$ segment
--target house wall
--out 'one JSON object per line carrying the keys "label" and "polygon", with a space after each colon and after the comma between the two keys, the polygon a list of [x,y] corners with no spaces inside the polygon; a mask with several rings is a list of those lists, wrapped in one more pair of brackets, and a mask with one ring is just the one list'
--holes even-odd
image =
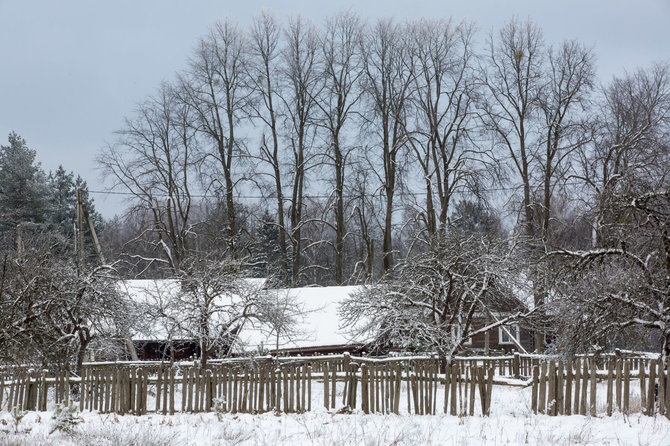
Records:
{"label": "house wall", "polygon": [[174,354],[173,361],[187,360],[199,356],[199,349],[198,344],[192,341],[185,340],[183,341],[173,341],[172,346],[173,352],[170,351],[170,343],[163,341],[134,341],[135,347],[139,360],[167,360],[171,359],[172,353]]}
{"label": "house wall", "polygon": [[[489,331],[489,348],[492,350],[503,350],[506,352],[511,352],[518,351],[516,344],[501,344],[499,337],[500,329],[497,327]],[[533,343],[533,337],[531,331],[521,325],[520,330],[520,342],[527,352],[530,352],[534,350]],[[485,350],[485,340],[486,336],[484,333],[480,333],[472,338],[472,343],[464,345],[465,349]],[[473,331],[485,326],[486,320],[482,319],[473,319]]]}

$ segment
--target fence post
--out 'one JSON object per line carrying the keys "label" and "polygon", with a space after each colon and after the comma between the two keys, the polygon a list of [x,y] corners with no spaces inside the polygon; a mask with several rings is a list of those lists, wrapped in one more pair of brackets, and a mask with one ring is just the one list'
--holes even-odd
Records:
{"label": "fence post", "polygon": [[658,363],[658,392],[657,396],[658,400],[658,415],[664,415],[666,410],[665,405],[665,388],[666,386],[664,365],[662,360],[659,356]]}
{"label": "fence post", "polygon": [[482,413],[482,416],[488,416],[486,385],[485,370],[485,365],[477,369],[477,378],[480,396],[480,401]]}
{"label": "fence post", "polygon": [[[175,411],[175,372],[174,368],[170,367],[170,385],[169,406],[170,415],[174,415]],[[164,412],[165,414],[165,409]]]}
{"label": "fence post", "polygon": [[142,409],[143,379],[144,372],[142,368],[137,368],[136,370],[135,393],[135,408],[134,415],[142,415]]}
{"label": "fence post", "polygon": [[162,408],[162,412],[165,416],[167,414],[168,406],[168,402],[170,390],[170,383],[169,379],[170,375],[170,368],[162,367],[163,381],[163,395]]}
{"label": "fence post", "polygon": [[444,390],[444,404],[443,411],[446,415],[448,408],[448,401],[450,384],[451,372],[451,365],[449,364],[445,366]]}
{"label": "fence post", "polygon": [[626,416],[629,414],[630,388],[630,360],[624,360],[623,383],[623,412]]}
{"label": "fence post", "polygon": [[638,370],[639,374],[640,393],[641,407],[641,412],[645,415],[647,406],[646,395],[647,395],[646,390],[646,384],[645,369],[644,362],[640,362]]}
{"label": "fence post", "polygon": [[181,370],[182,375],[181,384],[182,384],[182,388],[181,411],[182,413],[186,412],[187,404],[187,390],[188,376],[187,376],[190,372],[190,370],[185,370]]}
{"label": "fence post", "polygon": [[656,388],[655,384],[656,376],[656,364],[657,364],[655,360],[651,360],[649,363],[649,377],[647,387],[648,394],[647,395],[647,407],[646,414],[649,416],[654,416],[655,410]]}
{"label": "fence post", "polygon": [[452,366],[451,370],[452,374],[451,381],[451,387],[450,410],[450,415],[454,416],[457,415],[457,400],[458,382],[460,371],[460,366],[456,361]]}
{"label": "fence post", "polygon": [[572,414],[572,385],[574,377],[572,366],[572,359],[568,359],[568,361],[565,367],[566,368],[565,381],[565,414],[568,415]]}
{"label": "fence post", "polygon": [[513,361],[513,370],[514,378],[516,379],[520,379],[520,356],[519,352],[514,352]]}
{"label": "fence post", "polygon": [[547,414],[551,416],[556,415],[556,366],[554,360],[549,360],[548,381],[547,404]]}
{"label": "fence post", "polygon": [[564,413],[564,365],[562,360],[559,360],[557,366],[556,389],[555,393],[556,397],[556,406],[555,413],[558,415],[563,415]]}
{"label": "fence post", "polygon": [[414,413],[419,414],[418,394],[417,389],[416,376],[414,372],[411,372],[410,376],[411,386],[411,390],[413,398]]}
{"label": "fence post", "polygon": [[[42,370],[41,377],[41,382],[42,384],[40,394],[40,399],[39,410],[43,411],[47,411],[47,401],[48,387],[46,374],[46,370]],[[1,397],[0,395],[0,408],[1,406]],[[1,385],[0,387],[0,393],[2,392]]]}
{"label": "fence post", "polygon": [[106,412],[110,413],[113,412],[113,402],[114,398],[113,395],[113,388],[115,381],[115,373],[113,367],[109,367],[106,374],[107,385],[106,386]]}
{"label": "fence post", "polygon": [[533,413],[536,414],[538,413],[538,389],[539,371],[539,367],[535,364],[532,369],[532,385],[531,408]]}
{"label": "fence post", "polygon": [[395,369],[395,385],[394,398],[393,411],[396,415],[399,414],[399,404],[400,400],[401,386],[402,370],[400,365],[397,365]]}
{"label": "fence post", "polygon": [[280,412],[281,406],[280,408],[281,400],[281,370],[278,368],[273,368],[272,375],[273,384],[272,386],[273,394],[272,398],[273,402],[272,401],[273,408],[276,412]]}
{"label": "fence post", "polygon": [[164,368],[160,367],[157,369],[156,384],[156,389],[155,408],[154,410],[157,414],[160,410],[161,402],[161,398],[162,394],[160,393],[165,389],[161,389],[163,376],[163,369]]}
{"label": "fence post", "polygon": [[471,382],[470,383],[469,413],[470,417],[474,415],[475,392],[476,388],[476,381],[477,375],[476,377],[477,370],[475,367],[471,367],[470,378]]}
{"label": "fence post", "polygon": [[622,366],[622,358],[616,358],[615,370],[616,378],[615,388],[616,402],[617,409],[620,413],[622,410],[622,398],[621,400],[622,392],[622,373],[623,375]]}
{"label": "fence post", "polygon": [[546,361],[542,361],[541,366],[540,373],[539,390],[538,395],[539,393],[538,411],[543,414],[545,413],[546,403],[546,383],[547,365]]}
{"label": "fence post", "polygon": [[311,366],[308,366],[307,370],[308,378],[307,382],[308,390],[308,396],[307,401],[308,399],[308,405],[307,410],[311,412],[311,407],[312,393],[311,389],[312,377],[312,370]]}
{"label": "fence post", "polygon": [[205,373],[206,378],[205,383],[206,386],[205,391],[205,411],[211,411],[213,398],[214,398],[212,390],[213,380],[213,375],[212,370],[208,369]]}
{"label": "fence post", "polygon": [[322,370],[324,382],[324,406],[328,411],[329,407],[329,365],[326,361],[323,365]]}
{"label": "fence post", "polygon": [[370,414],[369,407],[369,399],[368,376],[368,368],[366,364],[362,364],[361,369],[361,405],[362,409],[365,414]]}
{"label": "fence post", "polygon": [[330,400],[331,407],[333,410],[336,406],[336,393],[337,371],[337,364],[333,364],[333,368],[331,376],[331,390],[330,394],[331,402]]}
{"label": "fence post", "polygon": [[613,383],[614,361],[608,361],[608,366],[607,389],[607,415],[610,416],[612,415],[613,407]]}
{"label": "fence post", "polygon": [[594,417],[596,414],[596,375],[597,369],[595,360],[591,360],[591,370],[590,403],[590,416]]}
{"label": "fence post", "polygon": [[486,405],[487,411],[486,415],[488,416],[490,415],[491,403],[493,384],[493,380],[494,372],[492,368],[489,368],[488,371],[487,381],[486,396]]}
{"label": "fence post", "polygon": [[588,363],[588,359],[584,358],[582,362],[583,363],[582,376],[582,384],[580,406],[580,415],[586,415],[587,402],[587,393],[589,374]]}

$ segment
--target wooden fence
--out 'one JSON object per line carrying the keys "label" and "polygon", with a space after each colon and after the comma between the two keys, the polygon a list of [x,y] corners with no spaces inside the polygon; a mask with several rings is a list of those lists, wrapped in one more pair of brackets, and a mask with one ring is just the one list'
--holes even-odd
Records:
{"label": "wooden fence", "polygon": [[[669,387],[670,363],[665,367],[661,359],[630,359],[610,358],[604,362],[604,367],[599,368],[595,360],[586,358],[577,358],[569,361],[544,360],[533,368],[531,405],[534,413],[545,413],[549,415],[578,414],[596,416],[597,410],[598,380],[605,383],[606,412],[608,416],[616,410],[625,414],[638,411],[651,416],[655,414],[664,415],[670,419],[670,391]],[[634,377],[639,387],[639,407],[635,408],[631,407],[631,396]]]}
{"label": "wooden fence", "polygon": [[[0,408],[19,408],[25,410],[47,410],[49,404],[75,401],[80,409],[109,413],[142,415],[150,412],[166,414],[218,411],[233,413],[259,413],[270,411],[288,413],[309,411],[317,404],[331,410],[359,409],[365,413],[400,413],[402,402],[409,414],[435,414],[439,412],[460,415],[489,414],[491,410],[491,396],[494,384],[532,386],[531,405],[534,412],[552,415],[569,414],[595,414],[597,380],[607,383],[607,413],[640,411],[650,415],[657,413],[670,417],[670,391],[666,382],[670,371],[663,368],[659,360],[641,356],[624,359],[619,357],[579,358],[565,362],[553,358],[534,355],[514,355],[495,357],[457,357],[448,365],[441,368],[435,356],[385,358],[353,357],[346,354],[333,356],[277,358],[266,357],[212,360],[204,370],[195,362],[170,364],[157,362],[86,363],[80,377],[61,372],[34,371],[21,367],[0,370]],[[631,408],[630,397],[634,379],[638,379],[642,397],[640,408]],[[319,386],[324,401],[315,401],[315,386]]]}
{"label": "wooden fence", "polygon": [[481,413],[489,414],[494,371],[472,362],[455,362],[441,374],[436,358],[425,357],[379,360],[342,355],[316,358],[285,358],[280,361],[265,359],[212,362],[206,370],[193,363],[171,365],[156,363],[104,363],[88,364],[79,378],[63,372],[51,376],[45,371],[38,372],[20,369],[0,375],[0,407],[47,411],[48,403],[77,401],[79,409],[110,413],[143,415],[150,412],[166,414],[217,411],[235,413],[259,413],[270,411],[289,413],[311,411],[313,404],[313,386],[322,385],[323,408],[345,411],[357,408],[366,413],[400,413],[401,394],[405,396],[408,414],[435,414],[441,411],[455,415],[474,415],[477,391]]}

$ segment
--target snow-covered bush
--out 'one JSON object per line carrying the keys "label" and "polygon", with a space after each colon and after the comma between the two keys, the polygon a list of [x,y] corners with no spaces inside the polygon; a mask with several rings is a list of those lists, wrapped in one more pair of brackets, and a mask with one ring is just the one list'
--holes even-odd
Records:
{"label": "snow-covered bush", "polygon": [[68,405],[64,402],[62,402],[57,405],[52,418],[54,421],[53,425],[49,433],[51,434],[58,430],[70,434],[74,432],[74,427],[83,422],[83,418],[79,414],[77,407],[73,402]]}

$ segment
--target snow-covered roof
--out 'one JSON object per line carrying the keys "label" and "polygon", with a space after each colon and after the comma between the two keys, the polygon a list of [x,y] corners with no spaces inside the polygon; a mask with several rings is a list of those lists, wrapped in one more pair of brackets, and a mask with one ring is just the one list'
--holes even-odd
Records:
{"label": "snow-covered roof", "polygon": [[[288,330],[281,332],[278,339],[275,331],[268,325],[249,320],[243,325],[233,349],[237,351],[256,351],[259,347],[274,350],[277,346],[282,349],[335,346],[367,341],[353,338],[346,327],[341,327],[338,311],[340,303],[360,287],[354,286],[314,287],[283,289],[265,289],[266,279],[243,279],[245,287],[264,294],[282,304],[290,306],[290,311],[294,314],[295,324]],[[139,307],[148,311],[169,301],[171,297],[180,291],[180,283],[172,278],[160,280],[129,280],[121,282],[120,287]],[[141,323],[136,326],[132,334],[132,340],[144,340],[189,339],[188,335],[175,330],[173,323],[148,313]],[[225,298],[235,299],[234,295]]]}
{"label": "snow-covered roof", "polygon": [[329,287],[310,287],[267,291],[275,293],[300,308],[302,315],[298,317],[298,322],[292,335],[280,334],[278,341],[275,333],[269,331],[267,326],[256,326],[248,325],[240,332],[238,349],[247,350],[255,350],[261,345],[269,350],[280,349],[294,349],[312,347],[324,347],[366,342],[366,339],[355,338],[349,331],[349,327],[342,327],[338,314],[339,305],[352,293],[361,288],[357,286],[333,286]]}
{"label": "snow-covered roof", "polygon": [[[175,297],[181,290],[181,283],[175,279],[140,279],[121,281],[118,286],[120,291],[128,296],[136,304],[141,315],[137,323],[133,324],[131,335],[132,340],[146,340],[188,339],[190,335],[181,331],[166,317],[158,317],[162,313],[167,314],[176,319],[179,317],[179,309],[171,305]],[[246,278],[241,281],[243,288],[253,292],[260,292],[265,287],[266,279]],[[234,301],[239,297],[232,295],[223,295],[218,299]]]}

